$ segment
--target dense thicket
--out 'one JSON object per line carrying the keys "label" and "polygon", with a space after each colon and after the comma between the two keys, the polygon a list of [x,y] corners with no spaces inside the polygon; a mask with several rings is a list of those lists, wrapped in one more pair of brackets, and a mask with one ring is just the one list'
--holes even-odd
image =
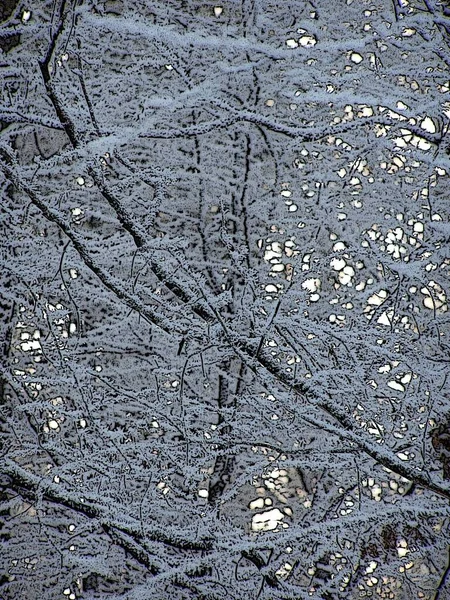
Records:
{"label": "dense thicket", "polygon": [[0,162],[2,253],[1,479],[2,567],[0,595],[6,599],[112,598],[120,599],[355,599],[360,597],[435,600],[449,597],[450,444],[448,279],[450,229],[448,223],[450,50],[448,9],[434,0],[314,0],[139,1],[44,0],[16,7],[0,26]]}

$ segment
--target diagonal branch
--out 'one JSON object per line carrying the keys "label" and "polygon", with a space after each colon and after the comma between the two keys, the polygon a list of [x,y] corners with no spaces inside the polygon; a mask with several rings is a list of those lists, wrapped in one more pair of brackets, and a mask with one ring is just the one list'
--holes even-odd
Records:
{"label": "diagonal branch", "polygon": [[73,230],[59,211],[47,205],[34,191],[28,184],[20,180],[16,172],[4,161],[9,161],[9,157],[4,150],[0,150],[0,168],[8,179],[19,189],[23,190],[28,196],[32,202],[42,213],[47,220],[56,224],[70,240],[86,266],[99,278],[101,282],[121,300],[125,302],[130,308],[138,312],[148,322],[156,325],[170,335],[177,334],[185,336],[190,331],[191,335],[201,335],[199,329],[200,323],[191,322],[183,324],[182,317],[178,317],[176,322],[164,316],[152,306],[145,304],[139,296],[129,292],[123,283],[97,263],[86,245],[82,236]]}
{"label": "diagonal branch", "polygon": [[206,551],[211,549],[213,540],[207,536],[202,536],[195,540],[188,537],[178,530],[171,532],[169,527],[144,525],[138,520],[126,514],[123,506],[115,505],[109,500],[107,506],[102,503],[98,495],[92,496],[85,493],[81,496],[76,493],[64,489],[61,484],[54,483],[45,478],[37,476],[20,466],[15,462],[8,458],[3,461],[1,472],[9,477],[10,483],[6,485],[27,499],[32,499],[41,496],[52,503],[64,506],[90,518],[96,518],[102,526],[109,531],[113,529],[132,539],[135,544],[145,545],[148,540],[178,550]]}
{"label": "diagonal branch", "polygon": [[[256,356],[257,347],[255,343],[229,329],[228,325],[214,307],[208,306],[221,326],[225,340],[233,350],[245,363],[257,377],[267,384],[268,378],[273,379],[320,409],[340,424],[341,428],[335,427],[334,432],[343,439],[350,439],[362,450],[375,461],[419,485],[450,500],[450,487],[433,481],[428,475],[418,469],[407,465],[391,452],[376,444],[362,435],[345,411],[339,407],[330,399],[318,398],[313,390],[303,383],[299,383],[281,368],[271,356],[261,354]],[[181,322],[176,323],[163,316],[151,306],[145,305],[138,296],[129,292],[120,281],[95,262],[80,235],[71,229],[57,210],[51,208],[40,199],[28,185],[20,181],[14,171],[5,162],[1,161],[0,168],[17,187],[22,188],[47,219],[57,224],[72,242],[75,248],[88,268],[97,275],[104,285],[131,308],[139,313],[149,322],[153,323],[171,335],[175,333],[184,336],[189,333],[200,341],[207,338],[204,322],[197,320],[183,326]],[[321,427],[325,429],[334,426],[321,422]],[[8,158],[5,151],[0,151],[0,157]]]}
{"label": "diagonal branch", "polygon": [[44,82],[48,97],[53,105],[58,118],[72,145],[75,148],[79,146],[79,140],[75,125],[71,119],[63,104],[58,97],[53,85],[50,70],[50,66],[56,47],[58,40],[64,29],[66,0],[61,0],[59,5],[56,28],[52,33],[45,57],[39,61],[39,66]]}

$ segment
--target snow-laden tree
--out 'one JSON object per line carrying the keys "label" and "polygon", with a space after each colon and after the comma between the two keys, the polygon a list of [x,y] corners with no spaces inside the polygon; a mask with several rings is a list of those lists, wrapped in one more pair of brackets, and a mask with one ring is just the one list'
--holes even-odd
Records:
{"label": "snow-laden tree", "polygon": [[1,477],[2,489],[2,599],[210,599],[444,599],[449,597],[450,446],[448,281],[450,228],[448,224],[450,9],[436,0],[216,0],[121,0],[43,0],[18,5],[0,26],[0,142],[2,257]]}

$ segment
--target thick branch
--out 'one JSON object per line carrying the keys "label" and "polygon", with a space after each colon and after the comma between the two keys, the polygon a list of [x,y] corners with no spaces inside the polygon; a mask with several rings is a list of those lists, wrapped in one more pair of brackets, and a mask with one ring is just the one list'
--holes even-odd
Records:
{"label": "thick branch", "polygon": [[129,292],[123,283],[98,264],[92,256],[81,235],[73,230],[59,211],[48,206],[32,189],[29,185],[20,180],[15,172],[6,162],[9,158],[4,151],[0,151],[0,168],[11,182],[19,189],[23,190],[28,196],[36,207],[40,210],[47,220],[56,224],[70,240],[85,264],[101,281],[104,285],[131,308],[136,311],[149,322],[156,325],[171,335],[176,334],[186,335],[189,330],[191,334],[196,327],[192,322],[182,325],[183,321],[179,314],[176,321],[168,319],[153,307],[143,303],[139,296]]}
{"label": "thick branch", "polygon": [[45,57],[39,61],[39,66],[44,82],[48,97],[53,105],[58,118],[71,143],[74,148],[78,147],[79,143],[75,125],[71,119],[63,104],[58,97],[56,93],[51,79],[50,66],[57,43],[58,39],[63,31],[64,27],[66,0],[62,0],[59,6],[57,27],[52,34]]}
{"label": "thick branch", "polygon": [[99,502],[99,495],[94,498],[84,492],[82,496],[64,489],[61,484],[54,483],[43,477],[38,477],[9,459],[5,459],[1,467],[1,472],[9,477],[10,481],[9,487],[24,497],[34,500],[37,496],[41,496],[50,502],[67,507],[89,518],[97,518],[106,531],[116,530],[126,536],[130,536],[134,543],[141,547],[147,540],[180,550],[187,550],[204,551],[212,548],[212,540],[206,536],[200,537],[197,541],[184,536],[178,531],[172,535],[169,532],[169,527],[150,527],[131,517],[124,512],[124,507],[116,505],[109,500],[107,506]]}

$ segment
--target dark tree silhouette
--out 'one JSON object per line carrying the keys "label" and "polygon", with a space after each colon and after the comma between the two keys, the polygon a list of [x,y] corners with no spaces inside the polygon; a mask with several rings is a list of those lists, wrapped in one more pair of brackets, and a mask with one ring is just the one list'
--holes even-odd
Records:
{"label": "dark tree silhouette", "polygon": [[450,450],[448,276],[450,262],[448,213],[450,84],[449,8],[435,0],[227,0],[223,2],[192,0],[43,0],[5,9],[0,30],[0,163],[2,251],[1,426],[1,598],[22,600],[75,598],[148,599],[404,599],[443,600],[449,597]]}

